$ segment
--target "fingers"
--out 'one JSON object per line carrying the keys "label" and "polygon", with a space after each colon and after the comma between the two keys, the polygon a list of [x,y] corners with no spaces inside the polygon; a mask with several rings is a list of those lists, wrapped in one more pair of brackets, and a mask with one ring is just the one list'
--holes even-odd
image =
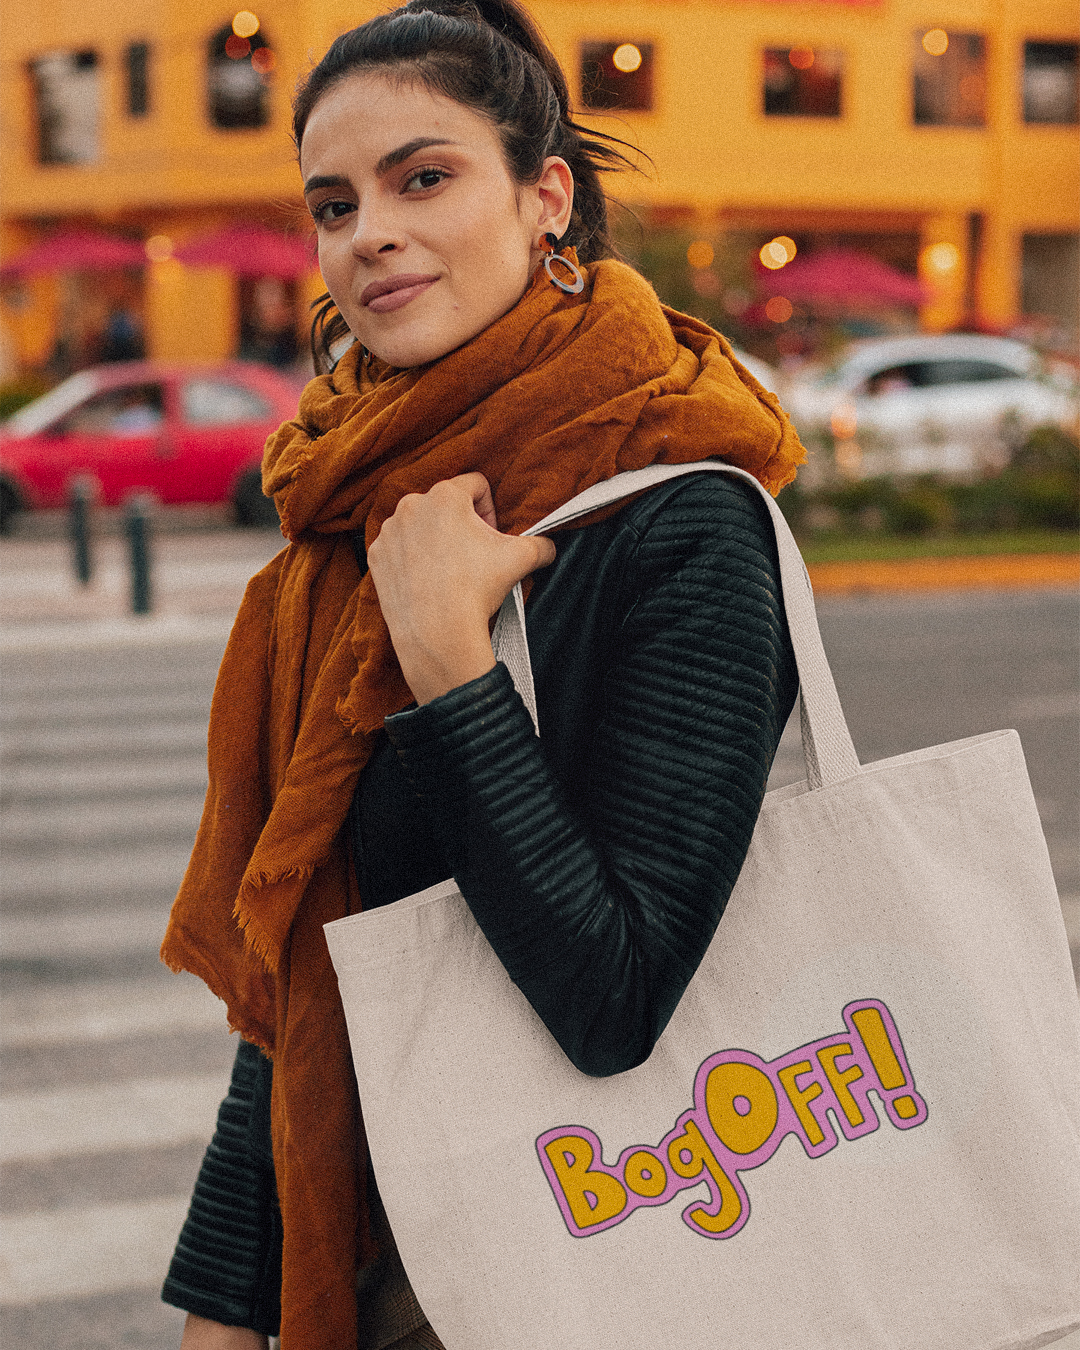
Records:
{"label": "fingers", "polygon": [[485,476],[478,472],[474,472],[460,476],[450,482],[459,484],[469,492],[475,512],[493,529],[498,529],[495,507],[489,483]]}

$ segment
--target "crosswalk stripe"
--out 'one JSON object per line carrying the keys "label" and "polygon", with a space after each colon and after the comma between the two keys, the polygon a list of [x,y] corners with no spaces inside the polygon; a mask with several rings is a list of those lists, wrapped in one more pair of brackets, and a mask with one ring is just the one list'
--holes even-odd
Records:
{"label": "crosswalk stripe", "polygon": [[120,843],[133,838],[155,837],[159,839],[188,835],[193,843],[203,804],[202,793],[190,793],[183,796],[162,797],[150,800],[57,802],[12,807],[4,812],[4,839],[7,850],[40,846],[43,840],[61,840],[68,846],[113,841]]}
{"label": "crosswalk stripe", "polygon": [[83,985],[39,987],[3,997],[0,1024],[0,1049],[86,1044],[171,1032],[201,1032],[217,1028],[226,1029],[225,1006],[194,976],[116,981]]}
{"label": "crosswalk stripe", "polygon": [[47,909],[67,904],[91,907],[98,896],[114,902],[119,895],[145,896],[163,892],[171,901],[184,874],[191,852],[190,841],[177,844],[146,842],[141,844],[125,843],[123,850],[111,849],[106,852],[85,849],[63,853],[56,857],[4,858],[2,873],[2,889],[6,906],[30,908],[38,904]]}
{"label": "crosswalk stripe", "polygon": [[5,917],[0,930],[0,958],[9,961],[51,959],[56,960],[157,951],[167,923],[167,907],[148,909],[125,909],[101,910],[61,915]]}
{"label": "crosswalk stripe", "polygon": [[[41,726],[28,730],[20,729],[5,736],[4,760],[9,765],[28,760],[36,761],[74,759],[85,762],[92,758],[117,763],[130,756],[174,752],[198,754],[206,759],[206,716],[199,721],[181,722],[139,722],[128,725],[90,725],[54,728]],[[209,694],[206,701],[207,713],[209,708]]]}
{"label": "crosswalk stripe", "polygon": [[0,651],[29,654],[50,652],[67,654],[88,649],[139,648],[157,648],[170,645],[217,641],[223,645],[232,627],[233,615],[226,617],[174,614],[158,616],[113,618],[95,620],[57,621],[49,623],[6,624],[0,636]]}
{"label": "crosswalk stripe", "polygon": [[0,1306],[15,1306],[160,1286],[189,1205],[189,1197],[164,1197],[136,1203],[56,1210],[0,1217]]}
{"label": "crosswalk stripe", "polygon": [[199,753],[116,763],[79,762],[48,766],[39,765],[6,765],[2,783],[3,798],[12,803],[47,803],[59,801],[80,802],[87,797],[126,797],[159,794],[191,793],[201,798],[205,792],[207,780],[206,758],[200,745]]}
{"label": "crosswalk stripe", "polygon": [[217,1111],[226,1086],[218,1074],[169,1078],[143,1078],[107,1084],[58,1089],[39,1093],[9,1094],[0,1104],[0,1162],[39,1160],[57,1156],[172,1146],[212,1136]]}

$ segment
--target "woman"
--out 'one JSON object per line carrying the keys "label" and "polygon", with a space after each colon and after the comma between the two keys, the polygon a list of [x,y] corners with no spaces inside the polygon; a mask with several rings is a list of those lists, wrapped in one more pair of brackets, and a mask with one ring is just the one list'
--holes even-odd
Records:
{"label": "woman", "polygon": [[[574,1064],[588,1074],[618,1073],[646,1059],[703,955],[740,869],[796,683],[767,515],[757,497],[721,474],[690,475],[560,532],[556,543],[519,534],[581,489],[626,469],[720,456],[752,471],[774,492],[792,477],[803,451],[776,401],[730,360],[727,345],[702,323],[662,310],[651,288],[612,256],[598,171],[619,156],[571,122],[564,76],[515,0],[413,0],[339,39],[300,90],[294,116],[301,168],[328,291],[320,353],[349,332],[357,339],[268,444],[263,472],[291,545],[250,583],[221,668],[210,723],[210,788],[198,841],[162,947],[165,961],[204,977],[245,1039],[163,1296],[189,1312],[184,1346],[254,1347],[277,1329],[279,1290],[283,1350],[438,1346],[402,1270],[368,1164],[339,1001],[321,925],[352,910],[393,902],[453,874],[500,959]],[[542,740],[491,647],[488,622],[513,583],[524,578]]]}

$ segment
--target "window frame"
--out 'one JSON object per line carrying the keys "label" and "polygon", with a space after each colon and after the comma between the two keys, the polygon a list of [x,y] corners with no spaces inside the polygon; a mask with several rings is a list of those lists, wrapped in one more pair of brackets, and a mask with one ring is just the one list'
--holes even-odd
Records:
{"label": "window frame", "polygon": [[[230,22],[217,27],[206,39],[204,45],[204,67],[205,113],[210,130],[214,132],[239,133],[264,131],[273,126],[275,118],[274,92],[270,74],[257,71],[251,62],[254,51],[265,48],[276,55],[276,49],[260,29],[247,40],[250,44],[247,54],[239,58],[230,58],[224,52],[225,44],[233,34]],[[220,95],[215,88],[215,75],[218,71],[246,65],[260,88],[258,96],[259,120],[230,122],[220,120],[215,112]],[[223,49],[220,55],[215,51],[218,45]]]}
{"label": "window frame", "polygon": [[[618,38],[580,37],[577,42],[577,60],[578,104],[582,114],[651,116],[658,113],[659,82],[657,76],[657,56],[660,45],[655,36],[636,37],[622,36]],[[629,106],[618,103],[594,104],[588,101],[585,74],[586,48],[602,48],[607,50],[607,60],[611,58],[617,49],[625,44],[632,44],[641,52],[645,71],[643,78],[647,81],[649,102],[647,106]],[[627,74],[636,75],[636,71]]]}
{"label": "window frame", "polygon": [[[800,120],[835,123],[843,120],[846,116],[845,97],[845,78],[848,73],[849,53],[846,48],[835,46],[828,47],[794,43],[785,46],[778,42],[770,42],[759,46],[759,95],[757,103],[757,115],[765,122]],[[819,56],[835,56],[839,58],[839,69],[835,77],[836,87],[836,112],[770,111],[767,106],[769,92],[766,78],[769,56],[773,53],[784,53],[784,59],[793,71],[796,85],[805,70],[790,64],[790,52],[804,50],[812,51],[815,65]]]}
{"label": "window frame", "polygon": [[133,120],[149,119],[152,113],[150,68],[152,59],[152,44],[146,40],[135,40],[125,44],[123,55],[125,106],[126,117]]}
{"label": "window frame", "polygon": [[[1019,114],[1022,125],[1026,127],[1075,127],[1080,124],[1080,40],[1073,38],[1026,37],[1022,40],[1020,60],[1020,83]],[[1075,68],[1075,82],[1073,116],[1067,120],[1051,120],[1028,117],[1028,49],[1032,47],[1071,47],[1077,50],[1077,60]]]}
{"label": "window frame", "polygon": [[[923,39],[932,29],[928,27],[912,29],[913,44],[911,49],[910,80],[910,126],[920,130],[931,128],[952,131],[985,131],[990,123],[989,77],[991,35],[986,32],[969,29],[944,29],[948,36],[950,49],[954,40],[976,38],[982,46],[980,54],[982,86],[981,111],[979,120],[950,121],[920,120],[918,82],[920,74],[919,65]],[[939,56],[930,56],[930,60],[936,62],[942,61],[947,52]],[[960,76],[956,81],[958,89],[965,76]]]}

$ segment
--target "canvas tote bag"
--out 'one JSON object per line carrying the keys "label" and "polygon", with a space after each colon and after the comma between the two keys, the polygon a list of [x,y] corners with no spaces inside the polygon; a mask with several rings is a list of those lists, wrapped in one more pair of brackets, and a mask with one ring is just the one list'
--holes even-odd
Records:
{"label": "canvas tote bag", "polygon": [[[706,956],[647,1063],[602,1080],[574,1069],[494,955],[453,882],[325,927],[346,1012],[373,1166],[393,1231],[418,1299],[448,1350],[1010,1350],[1046,1345],[1080,1325],[1080,1013],[1051,869],[1016,731],[992,733],[859,766],[818,634],[806,569],[779,510],[764,492],[777,531],[784,598],[799,668],[807,780],[767,794],[743,870]],[[680,472],[735,470],[712,463],[629,472],[590,490],[534,527],[533,534]],[[500,612],[498,646],[528,704],[533,706],[520,592]]]}

